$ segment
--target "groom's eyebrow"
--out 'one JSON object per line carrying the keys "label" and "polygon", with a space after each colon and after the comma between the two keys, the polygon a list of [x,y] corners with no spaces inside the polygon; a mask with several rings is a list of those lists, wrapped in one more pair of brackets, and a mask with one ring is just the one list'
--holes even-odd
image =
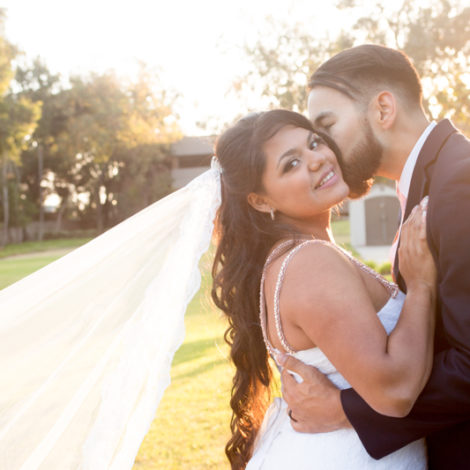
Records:
{"label": "groom's eyebrow", "polygon": [[333,113],[330,111],[322,111],[316,116],[313,122],[314,125],[321,125],[322,120],[332,115]]}
{"label": "groom's eyebrow", "polygon": [[[298,152],[298,148],[291,148],[285,152],[279,157],[276,168],[279,168],[281,161],[286,157],[297,154]],[[313,132],[309,131],[306,141],[308,147],[313,135]]]}

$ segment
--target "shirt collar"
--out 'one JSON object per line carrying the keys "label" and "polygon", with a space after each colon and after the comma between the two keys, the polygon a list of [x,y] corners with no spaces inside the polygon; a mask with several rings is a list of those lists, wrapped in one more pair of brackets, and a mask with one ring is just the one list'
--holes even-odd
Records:
{"label": "shirt collar", "polygon": [[413,172],[415,167],[418,156],[427,138],[436,125],[436,121],[432,121],[426,128],[417,141],[408,157],[406,161],[399,180],[397,184],[397,190],[406,198],[408,197],[409,189]]}

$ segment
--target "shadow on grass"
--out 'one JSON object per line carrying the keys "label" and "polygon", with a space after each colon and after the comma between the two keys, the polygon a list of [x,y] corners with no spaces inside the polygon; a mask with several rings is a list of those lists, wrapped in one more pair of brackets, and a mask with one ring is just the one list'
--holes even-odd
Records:
{"label": "shadow on grass", "polygon": [[203,364],[196,368],[186,372],[180,374],[176,374],[172,375],[172,381],[174,382],[178,380],[190,379],[206,372],[220,365],[228,365],[228,358],[221,357],[218,361],[210,361],[204,364]]}
{"label": "shadow on grass", "polygon": [[213,337],[185,343],[179,348],[175,355],[172,365],[173,367],[179,365],[188,361],[197,359],[202,357],[208,355],[209,350],[215,348],[219,348],[225,344],[223,340],[222,341],[218,335]]}

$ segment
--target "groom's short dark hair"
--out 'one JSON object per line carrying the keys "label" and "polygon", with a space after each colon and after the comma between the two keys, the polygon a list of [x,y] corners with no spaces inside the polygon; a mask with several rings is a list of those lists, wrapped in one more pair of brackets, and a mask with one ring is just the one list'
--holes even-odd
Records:
{"label": "groom's short dark hair", "polygon": [[388,85],[396,91],[401,93],[406,102],[413,105],[421,106],[422,100],[422,87],[418,73],[408,57],[403,52],[380,45],[367,44],[345,50],[332,57],[321,65],[312,75],[309,82],[309,88],[322,86],[335,89],[355,100],[362,102],[372,94],[379,86]]}

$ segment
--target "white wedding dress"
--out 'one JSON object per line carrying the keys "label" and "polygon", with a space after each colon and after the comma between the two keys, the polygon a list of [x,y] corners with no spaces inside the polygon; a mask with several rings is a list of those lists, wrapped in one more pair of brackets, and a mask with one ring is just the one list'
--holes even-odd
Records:
{"label": "white wedding dress", "polygon": [[[368,455],[357,434],[353,429],[344,429],[328,433],[310,434],[296,432],[291,425],[286,402],[280,398],[276,398],[266,413],[260,432],[257,438],[253,455],[245,470],[284,470],[288,469],[303,470],[319,469],[324,470],[421,470],[426,468],[426,455],[424,439],[412,443],[380,460],[375,460]],[[319,348],[315,348],[294,352],[294,356],[305,363],[316,367],[323,373],[340,389],[350,388],[350,386]],[[392,295],[382,309],[378,312],[378,316],[388,334],[393,330],[399,317],[405,297],[403,293],[398,291],[396,295]],[[310,240],[295,247],[286,258],[280,271],[278,281],[279,288],[282,283],[282,277],[289,261],[298,249],[306,243],[324,242],[320,240]],[[275,351],[267,338],[264,311],[264,299],[261,298],[261,322],[268,350]],[[377,276],[374,272],[344,252],[363,269],[369,271],[372,275]],[[276,289],[278,297],[275,301],[275,310],[278,310],[279,289]],[[281,342],[285,342],[281,331],[280,338]],[[261,284],[263,291],[264,276]],[[384,285],[386,281],[381,278]]]}

